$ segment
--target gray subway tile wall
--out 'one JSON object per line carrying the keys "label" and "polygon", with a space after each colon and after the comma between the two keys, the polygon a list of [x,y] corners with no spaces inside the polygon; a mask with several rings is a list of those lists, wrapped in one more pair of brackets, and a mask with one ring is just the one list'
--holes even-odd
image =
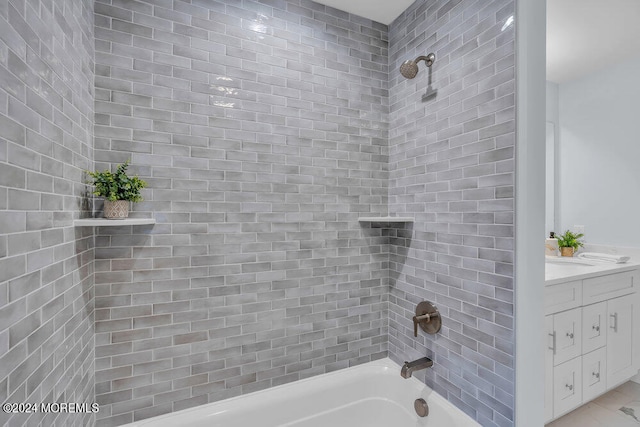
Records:
{"label": "gray subway tile wall", "polygon": [[[0,2],[0,315],[4,329],[0,331],[3,401],[98,401],[101,411],[93,417],[13,416],[10,425],[118,425],[290,382],[389,355],[398,362],[429,355],[436,359],[434,369],[415,374],[484,425],[513,425],[513,186],[515,135],[514,31],[506,20],[513,15],[514,0],[418,0],[389,27],[306,0],[81,0]],[[131,215],[156,218],[154,226],[74,228],[71,220],[102,208],[88,197],[82,169],[104,169],[125,161],[150,185]],[[444,315],[442,334],[413,338],[411,319],[416,303],[424,299],[433,300]],[[401,62],[432,51],[437,54],[431,77],[438,96],[421,101],[430,78],[423,62],[417,77],[407,81],[397,72]],[[414,225],[358,224],[358,217],[390,214],[416,217]]]}
{"label": "gray subway tile wall", "polygon": [[[389,83],[390,105],[389,128],[389,212],[400,216],[411,215],[416,219],[412,235],[398,229],[390,250],[389,356],[398,362],[427,355],[434,357],[434,368],[421,374],[428,384],[485,426],[513,426],[514,392],[514,370],[513,255],[515,114],[514,27],[507,22],[514,13],[514,0],[478,1],[450,1],[416,2],[389,27]],[[412,317],[416,303],[424,299],[433,301],[443,315],[443,329],[439,335],[413,337]],[[432,87],[438,91],[436,98],[421,100],[429,82],[428,69],[421,62],[418,76],[412,80],[405,80],[397,71],[402,61],[435,52],[436,61],[431,70]]]}
{"label": "gray subway tile wall", "polygon": [[96,90],[95,161],[98,169],[131,158],[131,169],[150,183],[143,202],[136,205],[134,215],[155,216],[157,225],[97,229],[95,245],[96,339],[96,400],[101,406],[97,425],[116,425],[242,394],[387,356],[388,240],[383,230],[360,227],[358,216],[386,214],[388,191],[388,77],[387,26],[308,1],[163,1],[96,1]]}
{"label": "gray subway tile wall", "polygon": [[[83,181],[83,171],[93,167],[94,84],[94,11],[92,2],[80,0],[60,1],[0,1],[0,395],[5,403],[67,402],[88,403],[94,402],[94,326],[93,235],[91,229],[73,228],[73,219],[90,214],[91,207]],[[86,426],[95,423],[93,414],[11,413],[1,411],[0,425]]]}

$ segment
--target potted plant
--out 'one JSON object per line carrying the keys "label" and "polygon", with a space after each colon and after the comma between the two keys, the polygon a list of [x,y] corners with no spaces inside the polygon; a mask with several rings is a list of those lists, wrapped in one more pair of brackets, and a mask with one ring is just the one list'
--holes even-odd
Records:
{"label": "potted plant", "polygon": [[564,234],[557,236],[558,242],[558,246],[560,249],[561,255],[567,257],[573,257],[574,253],[578,248],[583,246],[583,243],[580,239],[585,235],[581,233],[574,233],[568,230]]}
{"label": "potted plant", "polygon": [[104,198],[104,218],[109,219],[123,219],[128,217],[130,202],[139,202],[143,200],[140,191],[148,184],[137,176],[130,177],[125,173],[129,163],[128,159],[125,163],[118,165],[115,174],[108,170],[100,172],[94,172],[86,171],[94,180],[90,183],[95,186],[94,195]]}

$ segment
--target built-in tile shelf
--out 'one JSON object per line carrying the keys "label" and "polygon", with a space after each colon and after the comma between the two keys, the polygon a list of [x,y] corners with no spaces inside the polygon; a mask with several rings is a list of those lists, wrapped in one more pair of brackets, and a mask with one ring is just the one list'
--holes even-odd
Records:
{"label": "built-in tile shelf", "polygon": [[153,218],[124,218],[126,219],[113,220],[101,218],[87,218],[83,219],[78,219],[74,220],[74,226],[120,226],[143,225],[151,225],[156,223],[156,220]]}
{"label": "built-in tile shelf", "polygon": [[414,222],[414,218],[410,217],[392,217],[389,216],[385,217],[359,217],[358,220],[360,222],[401,222],[412,223]]}

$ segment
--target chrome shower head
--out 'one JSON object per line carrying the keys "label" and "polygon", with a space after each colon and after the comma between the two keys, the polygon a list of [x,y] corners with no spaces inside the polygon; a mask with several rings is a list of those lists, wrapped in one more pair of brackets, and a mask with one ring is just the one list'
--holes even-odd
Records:
{"label": "chrome shower head", "polygon": [[408,60],[402,63],[400,70],[401,75],[408,79],[413,79],[417,75],[418,71],[418,61],[424,60],[427,66],[430,68],[435,61],[435,53],[431,53],[426,56],[420,56],[414,60]]}

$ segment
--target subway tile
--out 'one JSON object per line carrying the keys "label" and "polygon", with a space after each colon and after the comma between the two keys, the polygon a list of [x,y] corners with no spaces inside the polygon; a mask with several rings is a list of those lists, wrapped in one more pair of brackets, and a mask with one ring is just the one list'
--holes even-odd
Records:
{"label": "subway tile", "polygon": [[[64,231],[54,219],[53,211],[62,211],[65,197],[72,210],[80,211],[81,170],[90,167],[90,149],[93,145],[91,129],[93,121],[93,42],[93,3],[76,2],[52,16],[45,8],[41,8],[43,22],[33,12],[32,5],[26,6],[26,15],[21,16],[11,5],[9,23],[1,26],[5,35],[0,43],[0,49],[8,42],[13,50],[6,64],[22,81],[9,74],[5,67],[0,68],[0,78],[3,82],[1,99],[8,101],[0,116],[2,138],[10,142],[3,149],[3,159],[14,166],[2,172],[3,185],[11,187],[11,192],[4,191],[2,207],[15,210],[6,212],[2,222],[11,240],[10,248],[15,252],[27,252],[23,257],[2,259],[11,263],[1,269],[5,273],[0,280],[10,280],[9,295],[17,305],[3,301],[3,311],[8,328],[2,339],[13,349],[1,352],[17,360],[34,361],[36,355],[51,355],[64,336],[65,327],[76,329],[77,336],[90,337],[92,333],[91,304],[88,299],[75,301],[54,296],[53,290],[80,295],[92,286],[90,267],[93,257],[85,236]],[[34,395],[53,389],[53,385],[66,378],[58,387],[71,400],[80,402],[92,400],[94,379],[89,367],[93,362],[93,341],[84,339],[57,353],[79,369],[70,375],[53,366],[52,356],[29,365],[30,378],[20,374],[20,368],[12,373],[11,388]],[[51,48],[53,39],[68,40],[67,53],[54,57]],[[82,273],[62,277],[63,262]],[[28,311],[19,319],[13,317],[24,305]],[[15,353],[26,349],[31,357]],[[39,29],[48,18],[46,31]],[[66,177],[64,184],[53,178]],[[31,417],[27,423],[33,424],[38,417]],[[86,37],[72,38],[74,32]],[[22,49],[23,44],[31,46],[29,50]],[[77,242],[78,253],[72,251]],[[84,420],[92,423],[90,416]]]}
{"label": "subway tile", "polygon": [[[512,159],[514,140],[503,140],[499,146],[496,140],[513,132],[515,120],[513,110],[494,120],[491,114],[513,106],[513,69],[496,69],[494,63],[513,53],[513,44],[507,43],[498,51],[488,48],[491,44],[478,48],[472,44],[449,43],[438,56],[465,54],[464,67],[451,70],[449,87],[439,87],[439,99],[430,103],[439,120],[438,137],[449,136],[450,148],[443,144],[438,159],[450,159],[448,168],[464,168],[463,178],[445,170],[438,172],[440,178],[450,180],[450,188],[442,190],[425,186],[443,200],[447,197],[446,190],[463,190],[464,200],[478,200],[477,206],[463,205],[452,199],[446,209],[472,209],[464,213],[460,230],[464,247],[456,247],[457,240],[441,238],[440,243],[452,246],[446,252],[466,254],[466,247],[477,248],[477,260],[463,262],[470,273],[476,270],[480,283],[466,285],[469,292],[461,293],[454,287],[446,292],[448,286],[457,286],[454,277],[467,272],[455,267],[457,258],[440,256],[439,261],[449,267],[436,277],[444,286],[439,288],[449,297],[469,301],[478,300],[478,304],[467,304],[464,309],[469,315],[449,309],[448,314],[464,322],[476,322],[478,318],[493,320],[497,315],[512,314],[512,294],[504,295],[504,300],[493,299],[495,286],[513,288],[512,277],[493,274],[495,265],[512,266],[512,248],[497,251],[496,238],[512,239],[512,227],[497,224],[508,223],[513,211],[513,177],[499,162]],[[412,112],[406,105],[396,110],[393,103],[390,109],[390,154],[391,176],[407,176],[411,166],[402,161],[412,147],[393,144],[405,136],[414,134],[419,127],[432,123],[427,115],[418,114],[414,124],[394,128],[394,121],[401,121]],[[512,358],[511,349],[502,347],[502,334],[512,334],[512,324],[505,324],[500,330],[489,328],[479,334],[475,325],[468,325],[464,335],[450,330],[448,338],[469,348],[475,347],[472,338],[482,338],[482,350],[489,351],[507,365]],[[459,399],[460,388],[437,385],[444,372],[435,379],[436,388],[466,412],[480,420],[512,417],[512,406],[496,407],[491,400]],[[402,195],[406,180],[390,180],[389,209],[401,216],[404,212],[415,214],[413,200],[419,200],[415,194]],[[390,58],[399,65],[404,56],[412,57],[414,53],[404,51],[405,42],[394,44],[411,14],[419,6],[417,2],[390,27]],[[457,6],[473,24],[470,28],[484,28],[485,43],[499,36],[494,21],[479,18],[479,8],[461,1]],[[405,268],[403,273],[399,273],[395,285],[419,294],[425,282],[417,273]],[[393,339],[389,348],[390,357],[405,361],[411,351],[403,341]],[[476,351],[463,352],[464,363],[481,366],[487,372],[493,372],[493,365],[479,357]],[[465,388],[488,393],[492,399],[499,400],[500,393],[485,387],[485,383],[475,380],[465,384]],[[390,79],[390,95],[400,98],[412,89],[401,85],[404,81]],[[417,41],[439,28],[438,24],[428,23],[421,29],[424,33],[410,35]],[[422,242],[416,233],[408,249],[410,255]],[[476,120],[471,112],[460,114],[459,104],[466,110],[477,108],[481,118]],[[436,294],[436,300],[447,306],[456,301]],[[441,8],[443,15],[449,6],[443,1],[433,5],[434,9]],[[462,119],[465,133],[457,134],[456,121]],[[391,304],[391,313],[404,314]],[[454,152],[453,147],[462,147],[462,155]],[[426,348],[434,347],[434,343],[427,339]],[[443,16],[441,26],[446,26],[448,19]],[[390,322],[390,329],[397,329],[396,322]],[[511,379],[500,382],[507,387]],[[443,209],[442,205],[433,204],[434,208]],[[446,219],[442,211],[438,219]],[[401,335],[405,330],[401,329],[396,332]]]}
{"label": "subway tile", "polygon": [[[24,216],[41,210],[58,211],[70,206],[80,179],[64,163],[80,169],[132,159],[133,167],[154,185],[134,211],[152,212],[160,222],[142,236],[133,229],[96,229],[96,249],[81,240],[87,270],[95,254],[99,261],[87,279],[96,283],[96,374],[74,377],[93,385],[104,410],[97,415],[99,425],[114,425],[360,363],[387,354],[399,360],[415,353],[409,346],[408,327],[389,326],[400,339],[390,338],[378,324],[379,296],[387,295],[387,275],[392,271],[391,289],[401,288],[390,313],[399,316],[424,294],[442,302],[445,315],[481,294],[485,299],[475,312],[485,318],[508,311],[513,293],[503,292],[492,299],[491,286],[513,289],[509,269],[511,262],[512,185],[513,65],[496,65],[513,54],[513,35],[503,36],[473,4],[436,1],[433,8],[443,17],[437,22],[426,21],[412,37],[399,42],[405,24],[423,1],[412,6],[390,28],[304,0],[261,4],[248,0],[243,9],[215,3],[193,4],[164,0],[99,2],[92,6],[73,0],[86,9],[81,19],[67,23],[96,33],[96,53],[96,89],[87,89],[92,79],[89,67],[77,68],[77,111],[87,110],[80,103],[95,96],[95,135],[94,159],[87,120],[70,127],[78,113],[60,114],[64,91],[35,98],[13,74],[0,67],[2,86],[12,99],[8,113],[19,121],[0,115],[16,173],[1,175],[11,183],[10,207],[23,210],[7,216],[9,233],[31,232],[16,250],[30,250],[42,230],[42,247],[73,243],[75,235],[50,233],[66,220],[63,216]],[[436,31],[451,31],[460,23],[447,13],[453,6],[468,13],[468,31],[483,29],[482,37],[501,37],[492,49],[461,41],[443,45],[441,58],[465,54],[465,66],[435,80],[440,96],[430,104],[409,102],[409,113],[387,99],[409,98],[416,90],[389,72]],[[79,308],[52,294],[50,280],[58,280],[57,291],[81,284],[53,268],[41,276],[42,288],[33,275],[15,296],[35,308],[43,306],[43,327],[29,337],[29,350],[40,343],[47,328],[71,318]],[[387,227],[383,236],[356,223],[361,212],[387,212],[410,213],[438,230],[426,232],[420,222],[407,234]],[[460,383],[452,379],[437,389],[480,418],[511,417],[510,406],[461,397]],[[9,279],[53,263],[53,252],[45,251],[10,259]],[[241,25],[258,11],[279,16],[266,27],[275,34],[256,43]],[[470,337],[459,332],[441,344],[446,351],[458,351],[470,369],[485,363],[476,353],[462,351],[462,342],[474,346]],[[2,27],[3,40],[24,60],[27,45],[36,43],[33,33]],[[482,345],[499,336],[499,348],[488,348],[505,367],[513,363],[502,338],[509,328],[501,323],[500,329],[483,331]],[[172,371],[172,385],[160,373],[173,367],[170,360],[145,361],[149,351],[203,372]],[[12,67],[56,67],[44,76],[61,75],[57,63],[26,58],[26,64],[13,59]],[[63,131],[82,139],[63,149],[47,141],[66,141]],[[259,359],[252,373],[235,369],[235,362]],[[49,183],[24,169],[61,178],[50,193]],[[16,340],[36,324],[26,320],[14,329]],[[486,273],[474,284],[461,291],[461,278]],[[125,362],[128,354],[140,362],[132,367],[110,365]],[[353,297],[337,298],[334,293],[338,285]],[[316,56],[297,64],[312,45]],[[78,363],[88,363],[90,350],[77,355]],[[328,329],[326,334],[312,331],[314,323]],[[81,44],[80,51],[91,59],[91,48]],[[436,179],[451,180],[449,187],[432,183]],[[54,26],[53,31],[65,35],[67,26]],[[482,388],[482,381],[469,381],[470,387]],[[55,126],[46,123],[53,108]],[[72,259],[63,247],[55,253]],[[43,43],[43,60],[51,56]],[[201,122],[201,117],[217,117],[211,122]],[[462,202],[452,194],[468,194]],[[446,369],[435,380],[447,379]],[[399,63],[387,68],[387,59]],[[16,322],[27,317],[19,311]]]}

